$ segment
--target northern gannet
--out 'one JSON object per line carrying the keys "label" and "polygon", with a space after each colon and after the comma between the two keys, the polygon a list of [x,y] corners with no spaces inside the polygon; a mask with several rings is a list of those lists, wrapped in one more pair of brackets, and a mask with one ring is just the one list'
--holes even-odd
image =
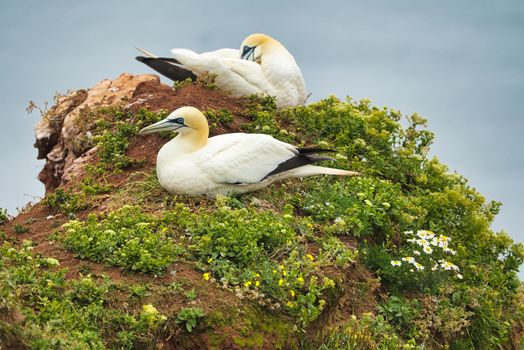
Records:
{"label": "northern gannet", "polygon": [[198,195],[204,194],[209,196],[238,194],[257,190],[279,180],[323,174],[346,176],[359,174],[351,171],[317,166],[311,164],[331,158],[315,156],[314,153],[329,152],[331,150],[299,148],[275,139],[269,135],[261,134],[229,133],[209,138],[209,131],[207,119],[199,110],[193,107],[182,107],[172,112],[167,118],[140,130],[140,135],[164,131],[175,131],[179,134],[161,148],[157,156],[157,176],[161,186],[171,193]]}
{"label": "northern gannet", "polygon": [[179,81],[188,78],[194,79],[198,76],[208,73],[216,75],[216,83],[218,87],[233,96],[246,96],[260,93],[275,96],[277,107],[282,108],[304,104],[307,96],[304,80],[301,71],[294,58],[280,42],[264,34],[251,34],[243,41],[239,50],[226,48],[200,54],[188,49],[172,49],[171,52],[174,58],[166,58],[158,57],[142,49],[138,49],[147,57],[141,56],[135,57],[161,74],[175,81]]}

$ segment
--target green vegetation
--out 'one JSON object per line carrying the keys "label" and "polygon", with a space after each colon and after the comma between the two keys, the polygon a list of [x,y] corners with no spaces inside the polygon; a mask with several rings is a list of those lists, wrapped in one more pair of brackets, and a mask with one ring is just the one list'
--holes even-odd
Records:
{"label": "green vegetation", "polygon": [[210,129],[211,130],[217,127],[218,126],[227,127],[234,119],[232,114],[226,109],[221,109],[219,110],[209,110],[205,112],[205,115],[208,121]]}
{"label": "green vegetation", "polygon": [[179,311],[177,315],[176,322],[179,323],[184,323],[187,330],[190,332],[196,327],[197,322],[198,318],[200,318],[204,316],[204,315],[203,311],[199,308],[192,307],[190,308],[184,308]]}
{"label": "green vegetation", "polygon": [[23,226],[19,224],[15,224],[13,227],[13,231],[17,234],[22,234],[28,232],[29,230],[28,228]]}
{"label": "green vegetation", "polygon": [[[524,320],[523,289],[516,273],[524,260],[524,246],[514,243],[505,232],[494,232],[489,228],[501,204],[487,201],[460,176],[428,154],[434,135],[425,129],[425,120],[417,114],[407,117],[391,109],[373,107],[369,101],[340,101],[333,96],[317,103],[277,112],[272,98],[251,97],[243,114],[250,121],[241,127],[247,131],[270,134],[279,139],[299,145],[331,148],[338,152],[327,165],[359,171],[363,176],[350,178],[320,177],[291,181],[235,198],[219,197],[215,200],[169,195],[159,187],[154,171],[132,169],[139,160],[129,158],[127,147],[140,128],[166,116],[142,110],[134,114],[115,108],[95,112],[87,122],[93,133],[90,146],[98,145],[99,161],[80,183],[78,191],[58,189],[43,201],[54,210],[71,216],[80,211],[87,211],[103,197],[105,211],[92,212],[64,224],[54,236],[61,246],[82,259],[119,267],[132,277],[147,279],[147,283],[118,284],[106,278],[84,275],[73,283],[66,284],[65,271],[58,271],[58,261],[32,254],[29,243],[19,249],[4,244],[0,258],[0,289],[0,309],[20,312],[25,316],[24,326],[0,318],[0,339],[18,336],[35,349],[58,343],[65,348],[77,338],[81,348],[133,348],[179,338],[181,328],[190,341],[197,341],[201,332],[208,343],[193,346],[267,347],[267,334],[276,348],[347,349],[499,349],[509,348]],[[225,128],[236,118],[229,110],[210,110],[206,112],[211,124]],[[107,176],[119,171],[129,171],[127,181],[117,187],[107,182]],[[177,300],[166,310],[155,300]],[[185,280],[168,280],[179,273]]]}
{"label": "green vegetation", "polygon": [[3,315],[0,319],[0,343],[8,348],[21,346],[33,349],[103,349],[107,346],[111,348],[131,348],[133,344],[148,341],[152,338],[159,326],[166,320],[157,315],[151,316],[145,312],[137,315],[127,313],[122,307],[115,294],[118,287],[107,279],[88,276],[73,281],[65,279],[65,270],[56,270],[60,263],[56,260],[32,253],[32,243],[26,240],[20,250],[5,243],[0,248],[0,277],[2,281],[0,285],[0,310]]}
{"label": "green vegetation", "polygon": [[57,213],[62,213],[68,216],[73,216],[77,212],[85,209],[89,206],[85,197],[81,195],[74,193],[71,189],[65,190],[62,188],[57,188],[54,193],[47,194],[45,198],[42,200],[42,204],[47,205]]}
{"label": "green vegetation", "polygon": [[159,274],[174,261],[181,249],[169,239],[168,229],[164,226],[159,225],[150,215],[141,212],[135,207],[125,206],[120,210],[111,213],[100,222],[94,214],[90,214],[86,222],[72,221],[62,226],[66,234],[62,240],[65,247],[72,250],[81,258],[85,258],[115,266],[122,266],[127,270],[141,272],[149,272]]}
{"label": "green vegetation", "polygon": [[0,225],[4,223],[8,222],[10,217],[9,216],[6,209],[0,208]]}
{"label": "green vegetation", "polygon": [[100,109],[97,114],[102,117],[94,122],[94,135],[91,139],[98,148],[98,153],[100,160],[97,166],[98,171],[109,170],[116,170],[126,168],[136,163],[136,161],[125,154],[131,137],[138,134],[138,131],[145,126],[149,125],[166,117],[168,113],[155,113],[142,109],[135,114],[126,113],[114,108]]}

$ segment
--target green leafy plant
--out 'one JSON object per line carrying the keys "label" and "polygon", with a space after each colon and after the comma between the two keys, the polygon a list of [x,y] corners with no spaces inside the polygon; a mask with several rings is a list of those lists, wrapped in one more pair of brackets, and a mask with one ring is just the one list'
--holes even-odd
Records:
{"label": "green leafy plant", "polygon": [[56,212],[60,212],[69,216],[73,216],[77,212],[86,209],[88,206],[86,199],[81,195],[75,193],[70,189],[57,188],[54,192],[48,193],[42,201],[43,204],[48,206]]}
{"label": "green leafy plant", "polygon": [[13,227],[13,231],[17,234],[21,234],[25,233],[29,231],[29,228],[23,226],[19,224],[15,224]]}
{"label": "green leafy plant", "polygon": [[4,209],[0,208],[0,225],[9,221],[9,216],[6,209]]}
{"label": "green leafy plant", "polygon": [[378,307],[378,311],[384,316],[386,321],[390,322],[398,327],[399,331],[409,327],[412,320],[416,314],[418,310],[418,302],[416,301],[409,302],[399,297],[395,296],[391,296],[387,301],[388,302],[382,304]]}
{"label": "green leafy plant", "polygon": [[181,323],[185,324],[187,331],[190,332],[195,328],[197,324],[197,320],[205,315],[201,308],[195,307],[191,307],[189,308],[183,308],[177,313],[176,318],[176,323]]}
{"label": "green leafy plant", "polygon": [[154,217],[140,212],[136,207],[125,206],[121,209],[108,215],[99,222],[98,218],[93,214],[89,215],[87,221],[83,222],[73,220],[63,225],[63,234],[58,237],[66,247],[82,257],[116,266],[121,266],[128,270],[140,272],[150,272],[156,274],[160,273],[171,264],[182,251],[170,238],[167,229],[159,226]]}

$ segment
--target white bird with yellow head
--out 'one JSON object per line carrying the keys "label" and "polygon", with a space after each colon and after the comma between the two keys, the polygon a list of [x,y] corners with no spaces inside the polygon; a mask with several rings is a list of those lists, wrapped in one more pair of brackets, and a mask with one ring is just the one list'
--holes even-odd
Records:
{"label": "white bird with yellow head", "polygon": [[156,166],[158,179],[162,187],[171,193],[209,196],[238,194],[257,190],[277,181],[289,178],[296,178],[322,174],[345,176],[359,175],[355,172],[312,165],[314,163],[331,158],[313,155],[317,153],[333,151],[316,148],[298,148],[264,134],[231,133],[208,138],[209,134],[208,124],[205,117],[198,109],[191,107],[183,107],[174,111],[166,118],[141,130],[140,135],[164,131],[176,131],[178,135],[162,147],[158,153]]}
{"label": "white bird with yellow head", "polygon": [[282,108],[304,104],[307,97],[306,87],[301,71],[294,58],[280,42],[265,34],[251,34],[242,42],[240,50],[232,49],[221,49],[200,54],[188,49],[172,49],[171,52],[174,58],[161,58],[139,48],[147,57],[140,56],[136,59],[146,64],[168,78],[177,81],[189,78],[193,79],[204,74],[211,74],[216,75],[216,83],[219,88],[232,96],[240,97],[255,94],[265,94],[276,97],[277,108]]}

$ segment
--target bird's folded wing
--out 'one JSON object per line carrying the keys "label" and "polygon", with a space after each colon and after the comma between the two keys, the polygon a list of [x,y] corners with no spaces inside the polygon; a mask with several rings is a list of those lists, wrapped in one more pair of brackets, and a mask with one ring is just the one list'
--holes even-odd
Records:
{"label": "bird's folded wing", "polygon": [[[216,74],[218,79],[220,79],[220,85],[223,90],[233,92],[242,92],[242,94],[247,94],[264,92],[272,95],[272,87],[259,64],[251,61],[241,60],[238,56],[234,58],[230,58],[233,49],[223,49],[203,54],[199,54],[187,49],[173,49],[171,52],[174,58],[187,68],[197,75],[207,73]],[[215,53],[220,51],[220,55]]]}
{"label": "bird's folded wing", "polygon": [[240,55],[239,50],[235,49],[225,48],[221,49],[220,49],[213,51],[202,53],[202,55],[226,58],[235,59],[239,59]]}
{"label": "bird's folded wing", "polygon": [[270,173],[278,167],[278,165],[295,156],[298,152],[293,146],[277,140],[267,135],[255,134],[228,134],[210,138],[205,151],[200,154],[198,163],[201,172],[207,174],[210,180],[216,183],[239,184],[257,183],[261,181]]}

